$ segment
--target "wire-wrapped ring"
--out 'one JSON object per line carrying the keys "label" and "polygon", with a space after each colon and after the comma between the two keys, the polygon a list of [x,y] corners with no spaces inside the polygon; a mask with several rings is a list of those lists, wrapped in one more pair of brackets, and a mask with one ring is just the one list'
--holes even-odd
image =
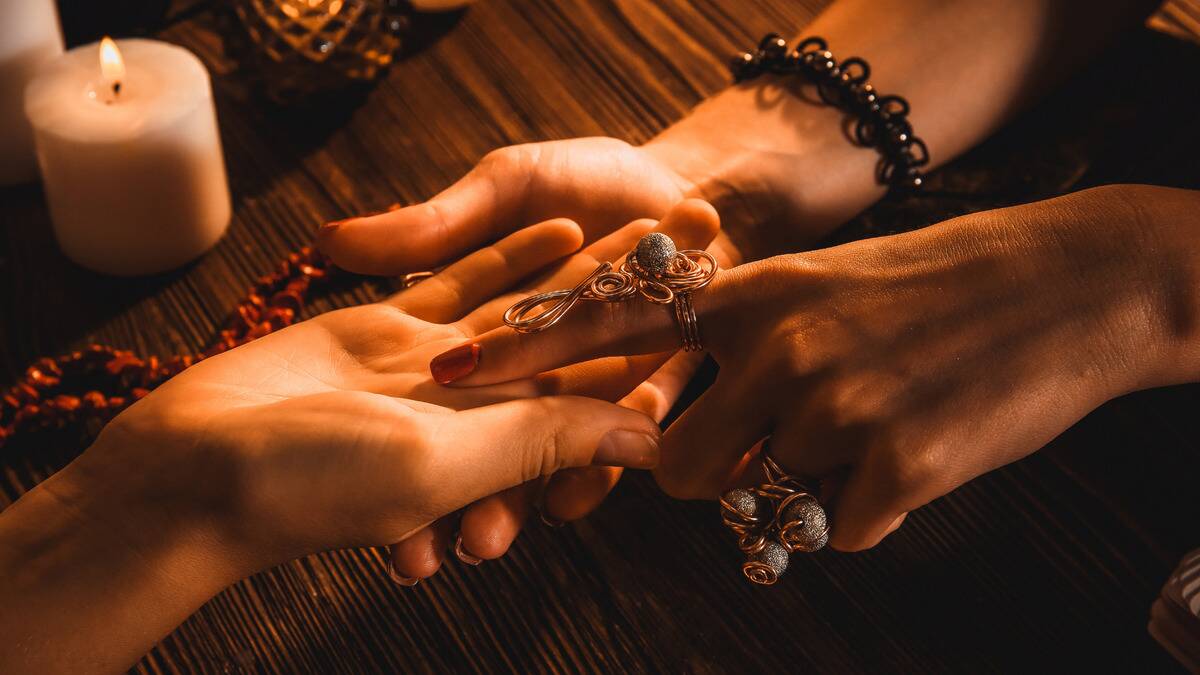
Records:
{"label": "wire-wrapped ring", "polygon": [[752,583],[769,585],[775,583],[788,567],[788,555],[796,551],[813,552],[825,546],[829,538],[829,526],[826,512],[808,486],[809,482],[784,470],[771,455],[769,439],[764,442],[761,457],[767,482],[753,488],[737,488],[727,491],[720,499],[722,521],[738,538],[738,548],[748,557],[741,569]]}
{"label": "wire-wrapped ring", "polygon": [[675,316],[680,329],[683,349],[687,351],[702,350],[699,325],[690,294],[709,285],[718,270],[718,264],[712,255],[702,250],[676,250],[674,243],[665,233],[653,232],[644,237],[617,270],[608,262],[601,263],[592,273],[573,288],[540,293],[519,301],[507,309],[503,317],[505,324],[521,333],[536,333],[555,325],[581,300],[616,302],[638,295],[655,304],[665,305],[674,304]]}

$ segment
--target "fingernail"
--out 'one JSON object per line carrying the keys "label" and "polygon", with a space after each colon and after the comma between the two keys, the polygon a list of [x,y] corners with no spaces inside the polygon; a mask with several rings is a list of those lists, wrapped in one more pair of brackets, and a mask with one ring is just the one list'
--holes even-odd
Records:
{"label": "fingernail", "polygon": [[477,566],[483,562],[483,559],[473,555],[466,551],[463,545],[463,538],[460,532],[457,536],[454,548],[454,552],[457,558],[462,562],[473,566]]}
{"label": "fingernail", "polygon": [[448,384],[460,379],[471,373],[476,368],[480,356],[481,346],[477,343],[469,343],[452,349],[437,356],[430,362],[430,370],[434,380],[440,384]]}
{"label": "fingernail", "polygon": [[539,511],[539,517],[542,523],[547,526],[556,529],[565,526],[565,521],[559,520],[548,515],[543,511]]}
{"label": "fingernail", "polygon": [[593,457],[592,465],[617,466],[630,468],[651,469],[659,463],[659,447],[657,438],[644,433],[620,429],[614,429],[606,433],[601,440]]}
{"label": "fingernail", "polygon": [[412,587],[416,585],[421,581],[421,577],[406,577],[399,574],[395,570],[393,561],[389,559],[387,566],[387,572],[392,581],[399,585],[406,587]]}
{"label": "fingernail", "polygon": [[350,219],[344,219],[335,221],[328,222],[320,226],[318,233],[321,234],[328,234],[333,232]]}

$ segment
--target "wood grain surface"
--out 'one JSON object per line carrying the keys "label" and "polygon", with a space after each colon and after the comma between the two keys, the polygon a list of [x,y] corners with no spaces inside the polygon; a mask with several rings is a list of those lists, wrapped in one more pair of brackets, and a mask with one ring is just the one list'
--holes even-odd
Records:
{"label": "wood grain surface", "polygon": [[[473,568],[450,562],[435,578],[409,590],[389,583],[376,550],[337,551],[296,561],[239,583],[206,605],[137,665],[137,672],[289,673],[426,672],[872,672],[1169,671],[1177,669],[1146,633],[1149,606],[1180,554],[1200,543],[1198,387],[1188,386],[1131,395],[1100,408],[1033,457],[977,480],[914,514],[899,532],[870,553],[799,556],[780,585],[752,588],[738,573],[739,554],[719,521],[715,504],[671,502],[642,474],[626,479],[595,516],[556,531],[533,524],[504,559]],[[424,199],[465,172],[489,149],[512,143],[591,134],[643,142],[726,82],[725,57],[770,30],[797,31],[825,4],[816,0],[482,0],[465,13],[422,21],[420,43],[362,98],[308,113],[263,106],[227,56],[210,16],[202,10],[158,33],[199,53],[212,68],[236,211],[229,233],[213,252],[179,272],[138,281],[101,278],[73,266],[58,253],[37,186],[0,190],[0,383],[9,383],[31,359],[97,341],[154,355],[194,351],[206,344],[245,287],[285,253],[307,243],[319,222]],[[1147,29],[1126,35],[1072,81],[975,150],[934,175],[925,197],[881,204],[839,232],[838,240],[921,226],[954,214],[1045,197],[1105,182],[1136,181],[1200,188],[1199,46],[1185,38],[1200,34],[1200,3],[1191,0],[1167,5]],[[0,456],[0,507],[68,461],[77,448],[49,443]],[[386,280],[374,280],[318,299],[311,311],[376,299],[390,287]]]}

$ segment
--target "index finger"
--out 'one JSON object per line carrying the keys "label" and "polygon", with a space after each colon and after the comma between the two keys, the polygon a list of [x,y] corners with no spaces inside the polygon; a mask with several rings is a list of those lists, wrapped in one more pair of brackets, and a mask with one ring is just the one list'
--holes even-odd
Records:
{"label": "index finger", "polygon": [[[521,334],[508,327],[494,329],[465,344],[436,357],[431,363],[431,371],[436,381],[443,384],[483,385],[531,376],[560,366],[609,355],[645,354],[673,350],[681,345],[673,307],[655,304],[635,298],[617,302],[580,302],[555,325],[541,332]],[[668,231],[679,228],[710,228],[714,235],[719,225],[717,215],[710,205],[700,200],[688,200],[674,207],[662,220],[662,229]],[[719,274],[704,290],[694,294],[693,303],[700,320],[720,305],[713,301],[721,296],[723,274]]]}

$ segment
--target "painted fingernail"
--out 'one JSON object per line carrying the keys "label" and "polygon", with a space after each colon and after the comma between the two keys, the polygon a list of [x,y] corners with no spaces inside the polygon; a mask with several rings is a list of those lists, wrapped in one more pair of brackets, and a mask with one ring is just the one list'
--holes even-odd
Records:
{"label": "painted fingernail", "polygon": [[457,536],[454,548],[454,552],[457,558],[462,562],[473,566],[477,566],[483,562],[483,559],[467,552],[463,545],[463,538],[460,532]]}
{"label": "painted fingernail", "polygon": [[641,432],[619,429],[613,429],[606,433],[602,438],[593,456],[592,465],[617,466],[630,468],[651,469],[658,465],[659,457],[659,439]]}
{"label": "painted fingernail", "polygon": [[434,380],[440,384],[449,384],[470,374],[476,367],[480,357],[481,345],[477,343],[470,343],[454,348],[437,356],[430,362],[430,370]]}
{"label": "painted fingernail", "polygon": [[389,559],[387,566],[387,572],[392,581],[399,585],[406,587],[412,587],[416,585],[421,581],[421,577],[406,577],[399,574],[395,570],[393,561]]}

